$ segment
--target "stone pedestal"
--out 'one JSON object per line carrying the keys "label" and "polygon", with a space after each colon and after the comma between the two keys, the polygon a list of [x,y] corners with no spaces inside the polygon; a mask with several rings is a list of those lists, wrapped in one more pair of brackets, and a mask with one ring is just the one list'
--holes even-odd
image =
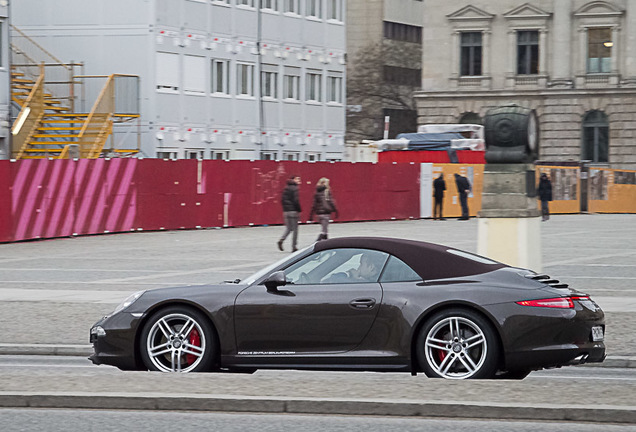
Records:
{"label": "stone pedestal", "polygon": [[486,164],[484,174],[484,182],[482,196],[482,209],[479,213],[478,228],[478,254],[485,256],[509,265],[526,268],[539,272],[541,271],[541,229],[540,212],[537,207],[537,200],[535,194],[535,185],[534,166],[530,164]]}

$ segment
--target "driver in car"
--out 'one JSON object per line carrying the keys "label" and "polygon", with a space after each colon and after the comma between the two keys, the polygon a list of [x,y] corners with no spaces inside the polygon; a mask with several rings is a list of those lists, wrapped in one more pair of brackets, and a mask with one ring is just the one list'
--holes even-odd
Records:
{"label": "driver in car", "polygon": [[338,272],[329,277],[325,282],[330,283],[345,283],[368,282],[375,282],[381,269],[381,263],[382,257],[377,255],[362,254],[358,268],[352,268],[344,272]]}

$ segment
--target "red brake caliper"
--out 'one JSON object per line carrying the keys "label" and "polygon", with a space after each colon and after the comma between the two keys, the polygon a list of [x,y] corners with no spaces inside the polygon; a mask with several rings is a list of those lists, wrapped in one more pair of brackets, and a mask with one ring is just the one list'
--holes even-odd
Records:
{"label": "red brake caliper", "polygon": [[[200,347],[201,341],[200,335],[198,331],[194,328],[189,335],[189,343],[194,346]],[[191,354],[187,354],[186,357],[186,361],[188,365],[192,364],[196,361],[197,357],[196,356]]]}

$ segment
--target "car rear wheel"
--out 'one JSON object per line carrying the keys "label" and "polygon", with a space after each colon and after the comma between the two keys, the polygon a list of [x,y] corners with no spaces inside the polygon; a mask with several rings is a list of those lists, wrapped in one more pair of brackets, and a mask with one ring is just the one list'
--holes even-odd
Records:
{"label": "car rear wheel", "polygon": [[435,314],[427,320],[420,332],[417,340],[416,351],[419,364],[428,377],[438,377],[450,379],[467,379],[492,378],[497,370],[499,355],[499,348],[498,339],[490,323],[479,314],[465,309],[449,309]]}
{"label": "car rear wheel", "polygon": [[140,340],[140,351],[144,363],[148,370],[166,372],[196,372],[210,370],[214,362],[216,347],[216,338],[211,326],[205,316],[196,310],[184,307],[175,306],[163,309],[151,316],[144,326]]}

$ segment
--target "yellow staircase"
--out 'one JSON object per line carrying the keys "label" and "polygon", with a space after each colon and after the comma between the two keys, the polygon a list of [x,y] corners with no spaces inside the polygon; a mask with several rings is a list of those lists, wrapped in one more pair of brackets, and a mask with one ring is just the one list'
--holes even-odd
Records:
{"label": "yellow staircase", "polygon": [[115,78],[127,76],[114,74],[106,77],[107,81],[90,113],[74,113],[69,107],[63,106],[61,101],[50,94],[44,92],[44,69],[42,65],[40,78],[36,81],[25,78],[24,74],[16,70],[12,71],[12,100],[23,108],[14,125],[14,154],[16,159],[71,158],[98,158],[106,153],[110,156],[124,155],[128,156],[137,153],[138,149],[105,149],[106,142],[113,132],[113,123],[130,121],[139,117],[139,113],[115,114]]}

